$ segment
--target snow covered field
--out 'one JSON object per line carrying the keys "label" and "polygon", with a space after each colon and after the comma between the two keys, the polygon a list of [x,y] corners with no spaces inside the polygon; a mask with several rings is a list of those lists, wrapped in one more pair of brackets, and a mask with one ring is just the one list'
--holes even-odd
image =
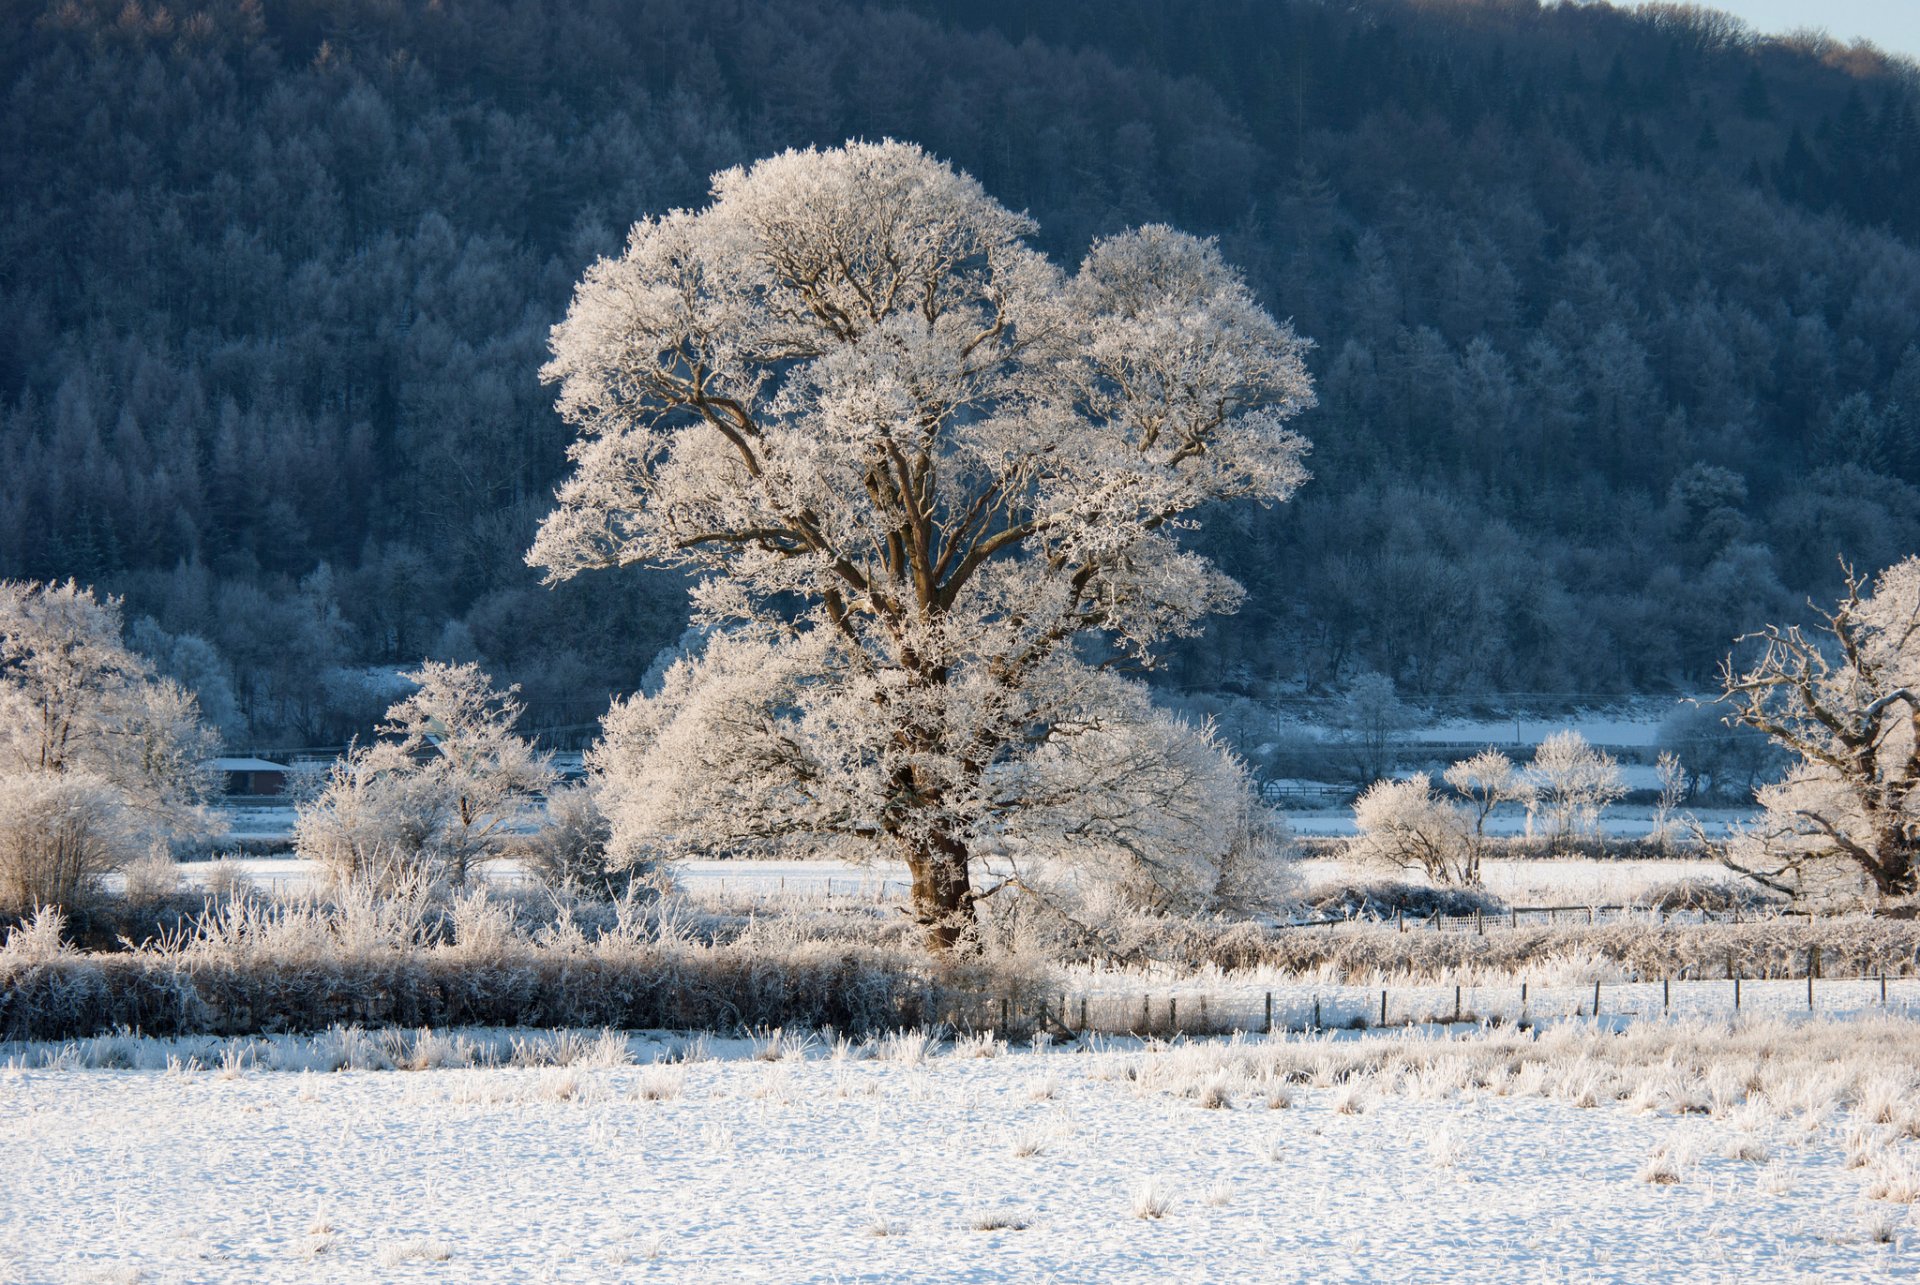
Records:
{"label": "snow covered field", "polygon": [[[1487,890],[1518,906],[1625,904],[1650,888],[1687,878],[1734,879],[1718,862],[1699,860],[1510,860],[1494,858],[1484,863],[1483,876]],[[870,901],[905,899],[909,884],[905,865],[883,862],[859,865],[830,861],[701,860],[678,862],[673,868],[683,890],[692,896],[730,899],[849,898]],[[253,857],[235,859],[230,864],[264,890],[296,894],[314,885],[315,864],[298,858]],[[1339,881],[1361,882],[1385,878],[1385,874],[1335,858],[1301,860],[1296,868],[1306,886]],[[494,862],[485,868],[491,881],[517,883],[522,873],[511,862]],[[179,868],[186,879],[200,883],[214,867],[214,863],[185,863]]]}
{"label": "snow covered field", "polygon": [[[1648,1023],[1634,1039],[1569,1027],[1536,1040],[1506,1032],[1461,1039],[1207,1042],[1145,1052],[1127,1042],[1100,1052],[928,1048],[909,1037],[835,1059],[824,1045],[771,1062],[733,1058],[672,1064],[294,1074],[261,1070],[0,1070],[0,1281],[1418,1281],[1895,1281],[1920,1275],[1920,1242],[1906,1204],[1920,1188],[1904,1126],[1920,1027],[1766,1024],[1745,1036]],[[631,1052],[644,1062],[674,1048],[669,1037],[638,1037]]]}

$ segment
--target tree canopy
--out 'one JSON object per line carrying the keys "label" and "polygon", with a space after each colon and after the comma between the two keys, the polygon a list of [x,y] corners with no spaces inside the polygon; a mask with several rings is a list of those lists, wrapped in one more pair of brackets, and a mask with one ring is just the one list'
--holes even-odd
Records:
{"label": "tree canopy", "polygon": [[[913,869],[916,908],[936,945],[952,945],[973,919],[968,860],[980,845],[1045,846],[1028,822],[1048,798],[1090,846],[1110,845],[1147,866],[1217,859],[1235,839],[1209,820],[1228,817],[1240,773],[1200,731],[1169,726],[1110,662],[1151,663],[1155,645],[1238,603],[1239,587],[1177,538],[1203,506],[1229,500],[1284,501],[1305,479],[1305,443],[1286,423],[1312,403],[1302,341],[1264,311],[1211,243],[1155,225],[1098,240],[1072,275],[1027,244],[1035,226],[917,147],[892,141],[787,153],[715,175],[711,205],[637,223],[624,253],[590,267],[552,341],[561,412],[581,430],[570,475],[529,557],[555,577],[649,560],[693,570],[696,620],[712,630],[702,651],[668,673],[663,691],[615,706],[599,761],[629,802],[611,812],[619,842],[702,847],[836,836],[891,845]],[[1191,834],[1162,823],[1144,832],[1153,814],[1188,817]]]}

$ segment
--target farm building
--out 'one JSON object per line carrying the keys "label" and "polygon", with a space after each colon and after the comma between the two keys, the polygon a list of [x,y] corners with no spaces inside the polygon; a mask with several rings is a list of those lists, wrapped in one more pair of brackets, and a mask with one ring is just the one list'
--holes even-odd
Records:
{"label": "farm building", "polygon": [[225,758],[211,759],[210,765],[225,776],[224,792],[228,797],[245,796],[278,796],[285,792],[288,769],[286,765],[258,758],[241,757]]}

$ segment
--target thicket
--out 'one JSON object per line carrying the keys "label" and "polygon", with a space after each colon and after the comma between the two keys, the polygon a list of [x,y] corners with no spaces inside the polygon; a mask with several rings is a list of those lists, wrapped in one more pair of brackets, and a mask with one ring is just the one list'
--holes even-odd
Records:
{"label": "thicket", "polygon": [[1010,963],[954,962],[934,966],[910,943],[744,933],[725,943],[702,939],[638,908],[591,932],[569,916],[528,932],[511,905],[475,897],[436,912],[417,900],[366,897],[325,905],[236,898],[219,904],[178,932],[112,953],[79,953],[64,944],[60,917],[48,912],[13,929],[0,951],[0,1039],[69,1038],[126,1029],[157,1035],[318,1031],[335,1025],[666,1028],[733,1031],[772,1027],[829,1028],[854,1034],[939,1025],[992,1027],[1001,1004],[1030,1007],[1042,992],[1035,978]]}
{"label": "thicket", "polygon": [[1882,567],[1920,543],[1920,140],[1912,66],[1810,40],[1764,41],[1713,15],[1569,5],[1320,4],[1314,0],[1082,0],[1039,8],[995,0],[523,3],[46,0],[0,13],[0,471],[0,576],[76,576],[126,592],[139,646],[200,693],[207,716],[252,741],[341,742],[396,695],[360,667],[470,658],[523,685],[535,726],[577,736],[683,627],[683,586],[665,579],[602,577],[543,591],[520,561],[563,465],[565,430],[533,376],[570,284],[642,213],[699,204],[710,171],[790,146],[893,134],[950,158],[1047,229],[1047,250],[1071,261],[1099,234],[1153,219],[1216,235],[1267,305],[1312,338],[1321,409],[1302,421],[1317,478],[1294,504],[1211,523],[1199,542],[1252,591],[1246,610],[1180,649],[1165,682],[1253,693],[1375,668],[1413,692],[1654,690],[1701,681],[1735,632],[1787,617],[1829,578],[1835,553]]}

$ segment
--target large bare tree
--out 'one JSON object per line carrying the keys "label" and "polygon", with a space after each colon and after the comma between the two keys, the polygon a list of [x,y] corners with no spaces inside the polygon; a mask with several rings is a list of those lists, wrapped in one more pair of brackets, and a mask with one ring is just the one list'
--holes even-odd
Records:
{"label": "large bare tree", "polygon": [[1799,757],[1782,781],[1756,791],[1765,815],[1734,838],[1727,863],[1777,890],[1795,895],[1822,891],[1839,876],[1863,877],[1880,897],[1910,896],[1920,884],[1920,634],[1920,557],[1911,557],[1884,571],[1874,583],[1847,568],[1845,594],[1815,629],[1771,626],[1741,641],[1758,645],[1757,659],[1743,669],[1728,660],[1723,668],[1724,699],[1732,704],[1731,719],[1759,730]]}
{"label": "large bare tree", "polygon": [[[1113,669],[1238,602],[1239,587],[1178,542],[1197,509],[1223,500],[1284,500],[1304,479],[1304,443],[1286,424],[1312,401],[1301,339],[1261,308],[1212,243],[1157,226],[1100,240],[1071,275],[1027,244],[1035,225],[987,197],[975,181],[907,144],[884,142],[788,153],[715,176],[711,206],[639,222],[624,253],[591,266],[552,342],[560,411],[580,430],[569,478],[529,557],[557,580],[589,568],[651,562],[696,569],[695,618],[709,628],[705,650],[673,669],[660,693],[615,706],[599,754],[618,845],[702,849],[843,841],[890,848],[911,867],[915,910],[936,950],[959,942],[975,916],[970,857],[1054,840],[1170,871],[1191,864],[1208,818],[1233,812],[1217,795],[1242,776],[1206,730],[1174,725]],[[1161,771],[1114,772],[1150,743]],[[1078,820],[1061,803],[1066,780],[1085,790]]]}

